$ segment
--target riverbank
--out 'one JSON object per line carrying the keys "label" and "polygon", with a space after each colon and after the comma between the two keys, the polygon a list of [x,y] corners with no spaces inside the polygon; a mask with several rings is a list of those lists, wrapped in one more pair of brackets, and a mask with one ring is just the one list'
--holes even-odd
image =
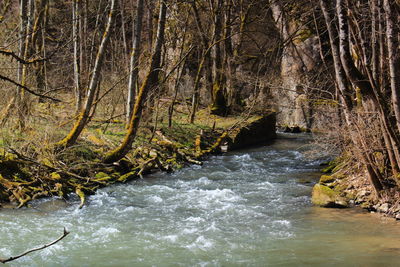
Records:
{"label": "riverbank", "polygon": [[0,249],[0,257],[7,257],[57,238],[65,226],[71,234],[55,246],[37,253],[32,253],[8,266],[140,266],[144,265],[163,266],[197,266],[201,265],[222,266],[264,266],[266,262],[271,266],[397,266],[398,258],[400,230],[395,221],[362,212],[358,209],[326,209],[312,206],[310,199],[312,186],[319,179],[321,162],[326,158],[308,157],[309,153],[315,155],[311,136],[306,134],[279,134],[271,145],[248,148],[226,153],[222,156],[211,156],[202,166],[192,165],[171,173],[158,172],[128,183],[121,183],[99,189],[95,195],[90,197],[83,209],[77,209],[80,200],[74,196],[65,203],[56,199],[43,199],[29,203],[33,208],[19,210],[5,209],[0,212],[0,242],[7,245]]}
{"label": "riverbank", "polygon": [[340,157],[333,161],[323,170],[325,174],[321,176],[320,180],[313,188],[312,200],[315,205],[324,207],[343,208],[358,206],[372,213],[378,213],[383,216],[391,217],[400,220],[400,193],[393,180],[387,180],[384,189],[379,192],[380,196],[378,198],[368,179],[364,169],[356,163],[352,162],[344,157]]}
{"label": "riverbank", "polygon": [[150,173],[157,171],[171,172],[190,164],[201,164],[210,154],[218,154],[224,151],[267,142],[275,137],[275,113],[270,113],[243,117],[239,116],[224,118],[206,116],[206,110],[200,112],[196,124],[189,124],[184,116],[173,122],[171,127],[161,122],[157,125],[145,125],[141,128],[131,151],[124,159],[115,164],[108,165],[101,163],[102,155],[123,137],[124,123],[116,121],[108,123],[107,130],[102,131],[95,125],[85,132],[81,141],[77,145],[57,153],[49,149],[40,151],[45,153],[36,153],[31,149],[25,152],[9,147],[4,147],[0,154],[0,203],[7,203],[18,208],[28,205],[30,201],[40,198],[57,196],[62,199],[67,199],[73,192],[81,198],[80,208],[85,204],[86,196],[93,194],[99,189],[117,183],[124,183]]}

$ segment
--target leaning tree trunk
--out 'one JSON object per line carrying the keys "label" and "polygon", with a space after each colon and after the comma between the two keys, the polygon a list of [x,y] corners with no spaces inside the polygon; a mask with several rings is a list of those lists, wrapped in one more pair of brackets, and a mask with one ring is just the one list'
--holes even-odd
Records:
{"label": "leaning tree trunk", "polygon": [[391,94],[392,105],[394,112],[398,131],[400,132],[400,51],[398,39],[399,38],[398,21],[394,12],[394,8],[395,4],[394,1],[384,0],[384,5],[386,21],[386,35],[388,51],[389,68],[390,72]]}
{"label": "leaning tree trunk", "polygon": [[139,64],[139,60],[141,49],[141,39],[143,19],[144,5],[143,0],[138,0],[135,21],[135,25],[133,45],[130,61],[130,70],[128,86],[127,108],[126,120],[127,118],[127,125],[129,125],[133,110],[134,106],[136,92],[138,87],[138,77],[139,69],[138,71]]}
{"label": "leaning tree trunk", "polygon": [[90,119],[90,116],[93,104],[98,88],[98,84],[100,80],[100,75],[103,64],[105,53],[109,42],[110,36],[111,27],[113,23],[115,15],[115,0],[111,0],[110,11],[107,24],[99,48],[93,70],[88,90],[87,98],[84,106],[80,114],[73,127],[67,136],[56,144],[56,148],[63,148],[68,147],[74,144],[82,131]]}
{"label": "leaning tree trunk", "polygon": [[164,38],[166,18],[166,14],[167,8],[164,0],[160,0],[160,11],[157,32],[157,37],[152,56],[151,61],[149,72],[139,90],[135,103],[132,115],[130,121],[128,130],[122,142],[119,147],[112,151],[106,154],[103,160],[104,163],[112,163],[117,161],[121,159],[131,150],[132,144],[136,136],[138,130],[142,112],[143,110],[145,101],[150,91],[154,89],[158,85],[160,69],[162,46],[164,42]]}

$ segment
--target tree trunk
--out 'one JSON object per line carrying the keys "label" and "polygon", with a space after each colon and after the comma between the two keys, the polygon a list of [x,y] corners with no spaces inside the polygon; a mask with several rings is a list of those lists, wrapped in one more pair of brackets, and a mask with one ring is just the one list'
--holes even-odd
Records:
{"label": "tree trunk", "polygon": [[138,130],[142,112],[143,110],[145,101],[150,91],[154,90],[155,87],[158,86],[160,67],[162,47],[164,40],[167,7],[164,0],[160,0],[160,11],[157,30],[157,36],[152,55],[149,72],[139,90],[135,103],[128,130],[120,146],[114,150],[106,154],[103,160],[104,163],[112,163],[120,160],[130,151]]}
{"label": "tree trunk", "polygon": [[83,104],[83,94],[81,86],[81,68],[80,64],[81,60],[81,55],[82,51],[80,50],[81,46],[80,33],[79,35],[81,25],[80,24],[80,19],[81,13],[79,0],[73,0],[72,6],[73,26],[72,32],[73,40],[73,46],[74,50],[73,57],[74,65],[73,63],[74,73],[74,81],[76,104],[76,113],[78,114],[82,110]]}
{"label": "tree trunk", "polygon": [[67,136],[56,144],[56,148],[63,148],[68,147],[74,144],[82,131],[88,122],[90,117],[92,107],[98,86],[101,71],[103,64],[105,53],[109,42],[110,36],[111,27],[114,21],[115,13],[115,0],[110,0],[111,2],[110,11],[107,24],[98,51],[92,73],[88,90],[87,98],[84,106],[78,118],[73,127]]}
{"label": "tree trunk", "polygon": [[[30,35],[32,32],[32,24],[34,4],[33,0],[27,0],[26,2],[22,0],[21,3],[21,12],[25,12],[25,14],[21,14],[21,31],[24,34],[21,36],[23,49],[21,51],[22,59],[27,60],[31,54],[31,40]],[[18,120],[18,125],[20,129],[24,129],[26,125],[26,119],[29,112],[28,102],[29,101],[24,89],[19,88],[18,101],[17,100]],[[28,71],[28,67],[25,63],[20,66],[20,84],[25,86],[27,82]]]}
{"label": "tree trunk", "polygon": [[[337,32],[335,28],[333,16],[330,12],[331,8],[329,0],[321,0],[320,3],[321,7],[327,27],[330,41],[330,45],[334,63],[336,81],[340,92],[340,96],[344,105],[344,113],[347,125],[351,134],[351,139],[354,143],[357,149],[360,150],[360,154],[367,170],[368,176],[377,196],[379,196],[379,192],[383,187],[375,171],[372,166],[370,157],[360,149],[364,146],[362,141],[354,134],[352,129],[353,121],[351,117],[352,103],[350,96],[347,91],[347,80],[344,68],[343,57],[347,55],[343,50],[346,45],[344,42],[348,42],[348,37],[343,37],[346,35],[341,32],[349,26],[343,26],[343,18],[344,14],[338,13],[340,29],[340,42],[336,41]],[[342,12],[343,10],[337,7],[337,12]],[[339,0],[337,5],[341,4]]]}
{"label": "tree trunk", "polygon": [[222,21],[223,15],[223,0],[218,0],[216,9],[214,12],[214,28],[215,40],[216,44],[214,46],[214,72],[213,97],[213,102],[211,108],[211,114],[222,116],[226,116],[228,111],[227,109],[226,92],[226,79],[223,68],[223,58],[221,46],[222,30],[223,25]]}
{"label": "tree trunk", "polygon": [[[32,47],[34,50],[36,55],[40,55],[44,59],[45,47],[45,34],[47,23],[48,17],[47,19],[48,11],[48,0],[38,0],[36,4],[35,9],[34,15],[35,15],[33,28],[32,33]],[[35,70],[36,82],[39,93],[42,93],[46,91],[46,86],[47,86],[46,82],[45,71],[45,61],[41,61],[36,63],[34,68]],[[44,99],[40,97],[39,99],[40,103],[44,101]]]}
{"label": "tree trunk", "polygon": [[133,44],[130,61],[130,72],[128,86],[128,90],[127,105],[126,109],[127,113],[126,115],[127,125],[129,125],[133,110],[135,101],[135,97],[138,86],[138,77],[139,69],[138,71],[139,63],[139,59],[141,51],[141,40],[143,15],[144,9],[144,5],[143,0],[138,0],[137,4],[137,8],[134,25],[135,25]]}
{"label": "tree trunk", "polygon": [[189,119],[190,123],[194,123],[195,117],[198,107],[200,103],[200,85],[201,75],[204,69],[205,73],[206,81],[205,86],[210,93],[212,99],[214,94],[212,93],[213,89],[212,65],[211,54],[211,42],[207,35],[204,28],[202,24],[201,18],[195,1],[192,1],[191,5],[194,16],[195,23],[200,36],[201,42],[203,47],[203,51],[202,56],[199,63],[195,79],[192,98],[191,110]]}
{"label": "tree trunk", "polygon": [[398,21],[394,13],[394,1],[384,0],[384,4],[386,23],[386,35],[388,51],[389,68],[390,72],[391,95],[392,105],[395,115],[398,133],[400,133],[400,51],[398,39],[399,38]]}

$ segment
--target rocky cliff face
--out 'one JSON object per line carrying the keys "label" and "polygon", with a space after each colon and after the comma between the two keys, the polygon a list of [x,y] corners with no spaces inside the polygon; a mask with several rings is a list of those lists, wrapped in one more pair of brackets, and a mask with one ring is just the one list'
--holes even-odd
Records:
{"label": "rocky cliff face", "polygon": [[[309,28],[302,17],[291,16],[291,14],[299,11],[288,10],[284,10],[282,4],[276,1],[271,1],[271,7],[273,19],[281,37],[281,41],[286,44],[282,52],[281,61],[281,84],[279,89],[272,92],[273,96],[276,101],[275,109],[279,112],[278,123],[290,126],[298,126],[309,129],[312,127],[312,118],[313,112],[310,100],[313,93],[309,86],[311,73],[315,71],[320,61],[319,53],[320,49],[318,38]],[[294,3],[292,9],[298,8]]]}

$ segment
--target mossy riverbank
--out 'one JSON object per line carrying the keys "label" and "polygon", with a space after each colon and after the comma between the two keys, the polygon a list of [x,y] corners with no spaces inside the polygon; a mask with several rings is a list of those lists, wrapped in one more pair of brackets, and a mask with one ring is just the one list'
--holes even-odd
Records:
{"label": "mossy riverbank", "polygon": [[[107,131],[100,131],[98,127],[91,127],[84,133],[83,137],[77,145],[56,153],[49,148],[44,153],[35,153],[34,148],[25,153],[4,145],[0,152],[0,205],[20,208],[29,205],[30,201],[45,197],[57,197],[66,200],[72,193],[77,195],[81,198],[80,208],[85,204],[86,196],[95,193],[97,189],[117,183],[124,183],[155,171],[161,171],[170,172],[190,164],[200,164],[211,154],[218,154],[227,148],[240,147],[247,145],[254,145],[255,135],[259,144],[275,138],[275,114],[271,113],[262,116],[230,117],[223,119],[215,119],[211,125],[208,118],[200,119],[194,124],[185,123],[185,120],[175,121],[171,126],[161,123],[155,127],[142,127],[137,137],[132,150],[124,159],[114,164],[102,164],[102,157],[121,136],[117,132],[123,132],[123,123],[117,121],[110,124]],[[251,135],[237,138],[238,132],[242,134],[250,129]]]}
{"label": "mossy riverbank", "polygon": [[312,201],[314,205],[330,208],[344,208],[356,206],[360,207],[370,212],[374,212],[400,220],[400,193],[392,180],[387,181],[384,189],[379,192],[379,198],[375,193],[363,170],[343,156],[331,162],[323,171],[325,174],[321,176],[320,181],[313,187]]}

